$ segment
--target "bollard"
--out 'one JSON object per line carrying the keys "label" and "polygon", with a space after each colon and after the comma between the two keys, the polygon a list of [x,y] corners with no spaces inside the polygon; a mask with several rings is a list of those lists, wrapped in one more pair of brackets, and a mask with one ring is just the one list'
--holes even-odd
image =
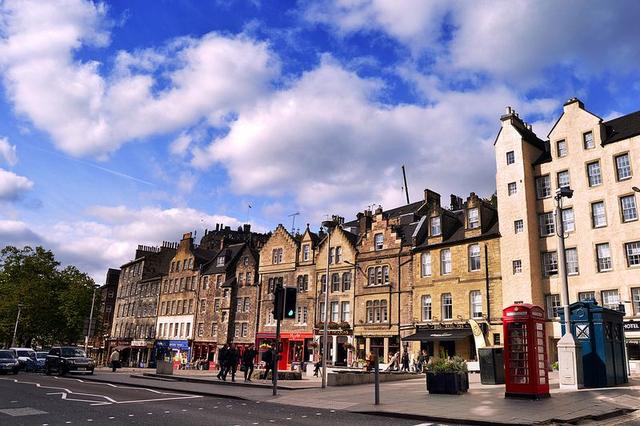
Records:
{"label": "bollard", "polygon": [[374,367],[374,377],[375,401],[375,405],[380,405],[379,384],[379,364],[378,357],[376,357]]}

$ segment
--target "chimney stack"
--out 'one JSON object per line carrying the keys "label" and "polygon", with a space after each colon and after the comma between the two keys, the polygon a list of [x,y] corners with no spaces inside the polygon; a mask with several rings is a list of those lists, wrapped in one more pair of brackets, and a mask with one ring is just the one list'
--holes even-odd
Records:
{"label": "chimney stack", "polygon": [[427,203],[430,207],[436,206],[440,207],[441,195],[436,192],[425,188],[424,193],[424,198]]}
{"label": "chimney stack", "polygon": [[244,223],[243,228],[244,233],[250,233],[251,227],[251,225],[249,224],[245,224]]}

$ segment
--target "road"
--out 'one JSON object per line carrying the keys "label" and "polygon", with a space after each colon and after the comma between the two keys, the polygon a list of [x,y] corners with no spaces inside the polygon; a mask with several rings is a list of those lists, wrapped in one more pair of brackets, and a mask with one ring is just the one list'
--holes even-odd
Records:
{"label": "road", "polygon": [[391,422],[398,425],[432,425],[413,420],[395,419],[351,413],[337,410],[308,408],[227,398],[208,397],[176,392],[163,392],[151,389],[120,386],[110,384],[83,381],[81,376],[59,378],[32,373],[21,373],[16,376],[0,376],[0,425],[32,425],[43,426],[85,424],[112,425],[130,424],[143,425],[270,425],[274,424],[303,425],[386,425]]}

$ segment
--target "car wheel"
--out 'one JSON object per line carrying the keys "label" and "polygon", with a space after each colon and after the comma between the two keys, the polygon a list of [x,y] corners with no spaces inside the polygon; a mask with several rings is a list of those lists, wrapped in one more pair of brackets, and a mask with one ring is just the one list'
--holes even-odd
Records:
{"label": "car wheel", "polygon": [[47,366],[46,368],[45,366],[45,371],[44,371],[47,376],[51,375],[51,371],[49,366]]}
{"label": "car wheel", "polygon": [[63,367],[58,367],[57,374],[59,376],[64,376],[65,372]]}

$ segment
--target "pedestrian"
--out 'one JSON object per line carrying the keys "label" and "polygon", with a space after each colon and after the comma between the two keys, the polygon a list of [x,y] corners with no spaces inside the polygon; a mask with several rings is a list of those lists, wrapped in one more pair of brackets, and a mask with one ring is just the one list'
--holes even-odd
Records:
{"label": "pedestrian", "polygon": [[322,367],[322,360],[320,360],[314,364],[314,377],[318,377],[319,372]]}
{"label": "pedestrian", "polygon": [[264,376],[262,377],[265,381],[268,377],[268,373],[273,369],[273,353],[270,347],[262,353],[262,361],[265,363],[265,367]]}
{"label": "pedestrian", "polygon": [[254,369],[254,363],[256,352],[253,344],[250,344],[244,352],[242,356],[242,362],[244,369],[244,380],[250,382]]}
{"label": "pedestrian", "polygon": [[218,351],[218,365],[219,371],[216,377],[221,380],[226,380],[226,367],[227,363],[226,363],[229,346],[230,345],[226,344]]}
{"label": "pedestrian", "polygon": [[391,358],[387,367],[385,370],[386,371],[393,371],[398,369],[398,364],[399,352],[396,352]]}
{"label": "pedestrian", "polygon": [[365,369],[368,373],[369,372],[375,369],[375,364],[377,361],[377,357],[376,355],[372,350],[367,357],[366,360]]}
{"label": "pedestrian", "polygon": [[231,344],[226,355],[226,368],[222,379],[226,381],[226,377],[229,372],[231,373],[232,382],[235,382],[235,376],[240,358],[239,352],[234,343]]}
{"label": "pedestrian", "polygon": [[112,372],[116,372],[116,369],[120,367],[120,353],[118,349],[114,349],[110,356],[110,360],[112,371]]}
{"label": "pedestrian", "polygon": [[406,347],[401,357],[402,363],[402,367],[400,371],[403,372],[408,372],[409,370],[409,357],[408,352]]}

